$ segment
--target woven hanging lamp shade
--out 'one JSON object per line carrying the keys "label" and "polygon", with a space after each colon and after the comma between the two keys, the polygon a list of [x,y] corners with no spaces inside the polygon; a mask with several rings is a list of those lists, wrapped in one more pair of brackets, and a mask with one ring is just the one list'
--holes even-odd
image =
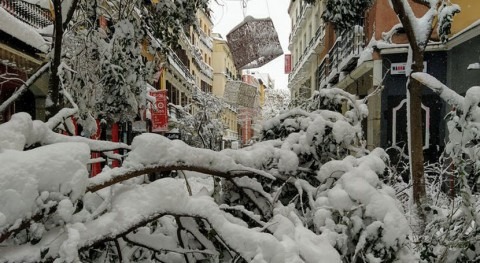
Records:
{"label": "woven hanging lamp shade", "polygon": [[257,19],[250,16],[247,16],[244,20],[227,34],[228,45],[232,53],[235,65],[237,69],[241,69],[258,68],[268,63],[283,54],[276,30],[271,19],[269,18]]}

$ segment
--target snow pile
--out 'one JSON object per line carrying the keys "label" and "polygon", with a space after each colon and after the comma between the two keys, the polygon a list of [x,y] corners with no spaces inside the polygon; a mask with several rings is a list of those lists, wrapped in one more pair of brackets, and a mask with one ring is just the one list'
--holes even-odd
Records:
{"label": "snow pile", "polygon": [[54,203],[66,198],[74,202],[82,196],[86,188],[88,175],[86,164],[90,156],[90,151],[87,145],[78,143],[62,143],[25,151],[10,150],[6,149],[0,151],[0,162],[3,166],[0,170],[0,233],[8,226],[14,224],[18,218],[27,218],[37,213],[43,208],[52,207]]}
{"label": "snow pile", "polygon": [[469,65],[467,68],[469,70],[476,70],[480,69],[480,63],[476,62],[478,63],[474,63],[470,64]]}
{"label": "snow pile", "polygon": [[0,150],[4,149],[23,150],[25,146],[33,144],[31,133],[32,133],[33,125],[30,114],[24,113],[17,113],[12,116],[10,121],[6,123],[0,125]]}
{"label": "snow pile", "polygon": [[[52,123],[56,123],[56,121],[51,121],[66,118],[70,119],[69,114],[75,113],[69,110],[65,111],[61,110],[59,114],[54,116],[46,123],[38,120],[32,121],[31,116],[26,113],[17,113],[12,116],[10,121],[0,125],[0,149],[7,149],[22,150],[26,147],[36,144],[47,145],[65,142],[75,142],[84,143],[88,145],[92,151],[108,151],[116,149],[129,149],[130,147],[123,143],[118,143],[103,141],[92,140],[84,137],[76,136],[67,136],[53,132]],[[68,114],[61,118],[62,114]]]}

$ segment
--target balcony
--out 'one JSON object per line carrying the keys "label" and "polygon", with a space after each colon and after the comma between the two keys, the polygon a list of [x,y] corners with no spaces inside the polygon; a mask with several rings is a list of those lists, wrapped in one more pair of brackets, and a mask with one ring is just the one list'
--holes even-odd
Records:
{"label": "balcony", "polygon": [[200,36],[200,41],[208,48],[212,51],[213,51],[213,41],[211,37],[209,36],[204,32],[200,30],[201,31]]}
{"label": "balcony", "polygon": [[290,73],[289,78],[289,82],[291,85],[295,85],[304,81],[308,78],[308,65],[316,60],[316,54],[321,52],[323,48],[324,39],[325,35],[325,28],[322,24],[317,30],[314,36],[310,40],[308,44],[303,51],[301,56],[298,59],[294,65],[292,73]]}
{"label": "balcony", "polygon": [[312,5],[310,4],[305,4],[302,0],[300,10],[300,15],[296,17],[294,21],[295,21],[292,27],[292,30],[289,36],[289,43],[292,43],[298,32],[301,27],[302,29],[305,25],[306,19],[311,13],[312,9]]}
{"label": "balcony", "polygon": [[16,18],[33,27],[38,29],[46,27],[52,24],[52,16],[50,10],[42,8],[40,6],[23,1],[19,0],[0,0],[0,7],[4,9]]}
{"label": "balcony", "polygon": [[[181,60],[173,50],[169,49],[168,56],[168,61],[173,68],[180,74],[182,75],[182,76],[188,83],[192,84],[196,83],[194,78],[187,67],[185,66]],[[188,87],[191,85],[187,85]]]}
{"label": "balcony", "polygon": [[363,30],[363,27],[359,26],[355,26],[353,30],[344,31],[337,39],[335,43],[322,61],[317,70],[317,78],[318,88],[323,88],[327,86],[327,84],[334,85],[340,81],[341,75],[340,73],[350,72],[356,68],[358,59],[365,46]]}

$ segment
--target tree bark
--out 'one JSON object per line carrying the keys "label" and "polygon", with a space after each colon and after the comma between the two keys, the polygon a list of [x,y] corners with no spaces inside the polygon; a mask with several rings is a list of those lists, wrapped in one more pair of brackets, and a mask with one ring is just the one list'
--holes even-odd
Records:
{"label": "tree bark", "polygon": [[[422,88],[422,84],[409,76],[413,73],[418,72],[423,72],[424,53],[428,40],[431,35],[433,26],[430,26],[428,32],[415,32],[415,22],[408,14],[409,3],[402,0],[391,0],[394,10],[401,22],[408,38],[412,54],[412,59],[411,72],[408,76],[407,88],[410,96],[408,116],[410,121],[408,129],[409,134],[410,170],[411,178],[413,186],[413,198],[416,206],[419,223],[417,234],[424,233],[426,221],[425,212],[423,208],[426,201],[426,191],[425,187],[423,145],[422,122],[422,110],[421,106]],[[416,34],[425,34],[426,38],[425,43],[419,43]]]}
{"label": "tree bark", "polygon": [[62,43],[63,35],[63,25],[61,0],[53,0],[55,18],[54,25],[54,52],[50,70],[49,86],[49,90],[51,95],[51,99],[53,104],[50,110],[50,116],[54,115],[59,109],[59,93],[60,79],[58,75],[58,67],[60,66],[61,60]]}
{"label": "tree bark", "polygon": [[[408,88],[410,95],[409,111],[410,117],[410,124],[408,128],[410,135],[410,141],[409,145],[410,157],[411,178],[413,186],[413,200],[416,206],[419,225],[418,229],[422,234],[424,230],[426,222],[425,212],[423,208],[426,201],[426,193],[424,171],[423,139],[422,118],[421,106],[422,100],[422,84],[409,76],[409,81]],[[415,59],[412,68],[413,72],[423,72],[423,52],[412,59]],[[421,66],[417,66],[419,62]]]}

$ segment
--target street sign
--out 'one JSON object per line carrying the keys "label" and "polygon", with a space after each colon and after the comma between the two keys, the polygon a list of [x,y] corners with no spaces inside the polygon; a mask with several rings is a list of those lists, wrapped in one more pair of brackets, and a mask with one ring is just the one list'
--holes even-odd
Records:
{"label": "street sign", "polygon": [[[405,75],[406,73],[407,62],[402,62],[400,63],[391,63],[391,66],[390,71],[391,75]],[[428,62],[424,61],[424,68],[423,72],[427,72],[427,63]]]}
{"label": "street sign", "polygon": [[291,60],[291,54],[285,54],[284,57],[284,62],[285,64],[284,69],[284,73],[287,74],[291,73],[291,67],[292,69]]}

